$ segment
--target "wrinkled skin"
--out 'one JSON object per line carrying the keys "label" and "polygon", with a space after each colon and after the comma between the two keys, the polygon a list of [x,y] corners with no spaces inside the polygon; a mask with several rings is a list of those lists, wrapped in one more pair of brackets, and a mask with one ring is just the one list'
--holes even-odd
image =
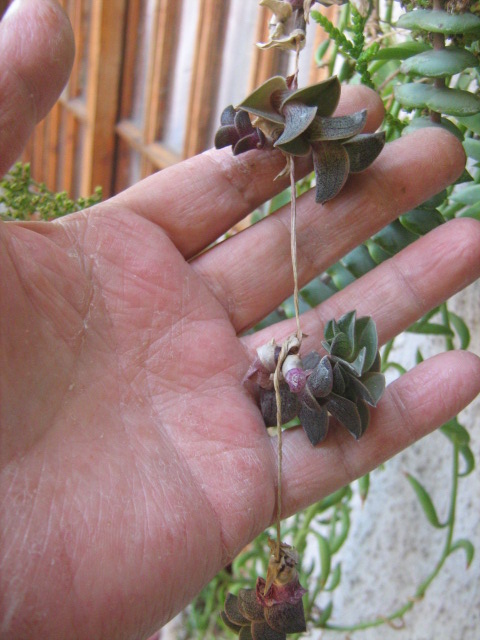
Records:
{"label": "wrinkled skin", "polygon": [[[195,259],[197,253],[286,183],[271,181],[285,163],[278,152],[250,152],[234,159],[229,151],[212,151],[157,174],[106,203],[54,223],[12,223],[0,225],[0,638],[145,638],[181,609],[226,562],[271,522],[275,511],[276,443],[267,436],[257,405],[241,383],[255,348],[274,335],[279,342],[295,328],[288,322],[243,339],[237,336],[276,306],[292,290],[287,209]],[[284,455],[284,515],[290,514],[365,473],[457,413],[479,392],[480,366],[474,355],[455,351],[424,362],[389,387],[361,443],[334,427],[322,447],[314,449],[300,430],[286,433]],[[315,204],[313,192],[301,196],[298,207],[299,278],[303,284],[381,226],[443,188],[461,173],[464,159],[459,143],[442,131],[428,129],[388,145],[370,170],[351,179],[340,197],[323,208]],[[319,344],[324,322],[352,308],[375,318],[383,342],[479,275],[480,224],[459,219],[436,230],[302,318],[306,352]],[[36,121],[46,114],[67,78],[73,53],[70,25],[52,0],[28,0],[2,21],[0,28],[0,162],[3,172],[15,160]],[[369,108],[368,130],[374,130],[383,118],[379,101],[369,90],[345,89],[339,114]]]}

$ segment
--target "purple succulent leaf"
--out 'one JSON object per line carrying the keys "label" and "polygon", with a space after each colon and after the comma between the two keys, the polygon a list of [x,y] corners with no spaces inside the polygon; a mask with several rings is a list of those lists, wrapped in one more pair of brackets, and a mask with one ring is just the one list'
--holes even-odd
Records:
{"label": "purple succulent leaf", "polygon": [[315,351],[312,351],[302,358],[302,365],[305,370],[309,369],[312,370],[317,366],[321,359],[321,357],[319,353]]}
{"label": "purple succulent leaf", "polygon": [[242,615],[239,609],[238,604],[238,596],[228,593],[225,601],[224,610],[225,614],[229,621],[235,625],[241,626],[248,625],[250,621]]}
{"label": "purple succulent leaf", "polygon": [[302,397],[298,414],[301,425],[310,441],[313,446],[324,440],[328,431],[328,414],[326,409],[317,402],[307,387]]}
{"label": "purple succulent leaf", "polygon": [[236,128],[232,125],[226,125],[220,127],[217,131],[215,137],[214,143],[216,148],[219,149],[227,146],[234,145],[238,142],[239,138]]}
{"label": "purple succulent leaf", "polygon": [[278,632],[286,634],[295,633],[301,633],[306,631],[306,626],[304,610],[302,600],[299,600],[296,604],[282,603],[265,608],[265,617],[268,624],[271,628]]}
{"label": "purple succulent leaf", "polygon": [[[253,622],[250,627],[251,635],[252,640],[286,640],[286,633],[277,631],[272,628],[267,622]],[[243,640],[247,640],[249,636],[245,636]]]}
{"label": "purple succulent leaf", "polygon": [[[277,422],[277,407],[275,391],[273,390],[260,389],[260,407],[265,423],[267,427],[276,426]],[[282,425],[293,419],[298,414],[299,403],[297,395],[291,393],[286,383],[280,383]]]}
{"label": "purple succulent leaf", "polygon": [[236,128],[240,138],[250,135],[254,132],[248,113],[245,111],[238,111],[235,116],[234,124]]}
{"label": "purple succulent leaf", "polygon": [[256,589],[240,589],[238,596],[238,606],[241,614],[249,620],[256,622],[261,622],[265,620],[263,606],[258,601],[256,594]]}
{"label": "purple succulent leaf", "polygon": [[332,393],[329,397],[326,406],[330,414],[344,426],[356,439],[360,438],[363,432],[361,418],[359,412],[355,403],[339,395]]}
{"label": "purple succulent leaf", "polygon": [[333,141],[324,141],[312,143],[313,154],[313,158],[316,180],[316,201],[323,204],[332,199],[338,194],[344,185],[348,176],[350,164],[348,155],[343,146],[339,142]]}
{"label": "purple succulent leaf", "polygon": [[236,624],[230,621],[228,617],[224,611],[220,612],[220,616],[225,625],[231,630],[235,633],[239,634],[242,628],[242,626]]}
{"label": "purple succulent leaf", "polygon": [[235,116],[237,112],[236,111],[232,105],[228,105],[223,111],[220,118],[221,125],[232,125],[234,124]]}
{"label": "purple succulent leaf", "polygon": [[312,372],[308,379],[308,386],[314,397],[325,397],[332,391],[333,385],[333,373],[331,364],[328,356],[324,356],[318,363]]}
{"label": "purple succulent leaf", "polygon": [[254,131],[253,133],[240,139],[235,145],[233,149],[233,155],[238,155],[247,151],[252,150],[258,149],[259,139],[257,133]]}

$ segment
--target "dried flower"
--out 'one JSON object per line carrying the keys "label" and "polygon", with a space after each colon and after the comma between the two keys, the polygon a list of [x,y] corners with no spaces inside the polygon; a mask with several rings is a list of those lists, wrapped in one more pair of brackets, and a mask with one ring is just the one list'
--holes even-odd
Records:
{"label": "dried flower", "polygon": [[[380,358],[378,352],[378,342],[375,324],[370,317],[357,318],[354,310],[341,317],[338,321],[332,320],[325,326],[325,340],[322,344],[327,352],[323,357],[314,350],[301,360],[296,354],[287,356],[283,364],[280,388],[282,422],[287,423],[297,416],[311,443],[315,446],[327,436],[330,415],[342,423],[357,440],[362,436],[369,423],[369,406],[376,406],[383,393],[385,386],[384,376],[380,372]],[[273,341],[257,351],[264,354],[267,346],[270,358],[263,360],[258,356],[246,376],[259,386],[260,408],[267,427],[277,425],[277,406],[273,380],[273,376],[278,358],[278,346]]]}
{"label": "dried flower", "polygon": [[300,585],[296,565],[298,561],[298,555],[294,549],[284,543],[280,544],[279,555],[277,559],[275,541],[269,540],[271,552],[266,580],[258,577],[255,589],[241,589],[237,596],[228,593],[224,611],[221,615],[223,621],[229,628],[239,634],[240,640],[285,640],[287,634],[304,632],[306,628],[302,597],[307,591]]}

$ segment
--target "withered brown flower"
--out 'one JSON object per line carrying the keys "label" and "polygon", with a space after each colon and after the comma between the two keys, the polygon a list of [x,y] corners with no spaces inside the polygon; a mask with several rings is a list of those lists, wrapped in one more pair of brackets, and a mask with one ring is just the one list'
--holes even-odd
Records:
{"label": "withered brown flower", "polygon": [[268,540],[272,553],[270,557],[266,580],[257,577],[256,589],[241,589],[237,595],[227,594],[224,611],[221,615],[222,619],[228,628],[239,634],[240,640],[285,640],[287,634],[304,632],[306,628],[302,597],[307,591],[300,585],[296,566],[298,559],[298,554],[294,549],[284,543],[280,544],[278,558],[275,541]]}

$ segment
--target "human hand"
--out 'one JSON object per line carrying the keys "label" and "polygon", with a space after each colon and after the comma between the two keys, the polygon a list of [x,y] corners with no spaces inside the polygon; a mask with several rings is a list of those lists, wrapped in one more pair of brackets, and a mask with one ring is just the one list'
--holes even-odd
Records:
{"label": "human hand", "polygon": [[[12,223],[0,225],[0,360],[0,587],[0,638],[138,638],[147,636],[181,609],[243,546],[272,522],[275,512],[276,455],[257,406],[241,383],[256,347],[273,336],[280,341],[295,329],[290,321],[245,337],[238,337],[291,293],[288,210],[283,210],[208,251],[200,253],[251,210],[286,186],[272,181],[284,162],[277,152],[251,152],[234,159],[228,151],[211,151],[157,174],[106,203],[51,223]],[[284,517],[317,500],[373,468],[453,416],[480,391],[480,361],[472,354],[452,351],[425,362],[389,386],[365,436],[357,443],[343,430],[332,428],[324,444],[313,449],[300,429],[284,434],[283,500]],[[303,284],[389,222],[442,189],[460,174],[464,159],[459,143],[443,131],[427,130],[391,143],[369,171],[351,178],[339,198],[320,208],[310,192],[298,200],[299,277]],[[325,321],[353,308],[374,317],[383,343],[479,275],[480,224],[466,218],[443,225],[301,318],[306,350],[318,346]],[[3,170],[15,159],[33,124],[51,105],[67,75],[72,49],[70,29],[52,0],[29,0],[0,24],[0,141]],[[377,97],[365,88],[345,88],[340,108],[344,113],[368,107],[370,131],[378,127],[383,114]]]}

